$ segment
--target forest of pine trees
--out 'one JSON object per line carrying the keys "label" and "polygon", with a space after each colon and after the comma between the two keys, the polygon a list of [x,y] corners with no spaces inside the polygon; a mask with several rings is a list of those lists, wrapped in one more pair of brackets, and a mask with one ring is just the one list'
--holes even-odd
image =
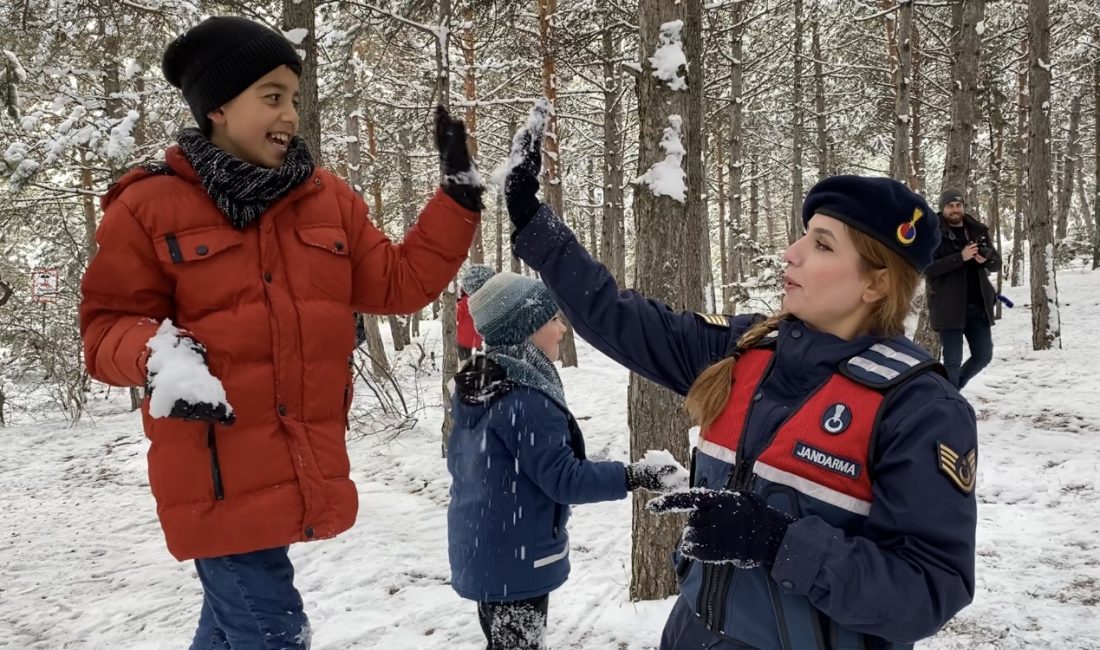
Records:
{"label": "forest of pine trees", "polygon": [[[160,56],[170,39],[208,14],[239,14],[281,29],[303,53],[301,134],[319,160],[362,193],[378,226],[399,240],[439,179],[430,128],[433,106],[443,104],[468,123],[472,150],[485,176],[505,158],[514,131],[538,97],[548,97],[556,110],[545,140],[542,195],[622,284],[686,310],[730,312],[771,311],[780,280],[779,253],[799,233],[801,198],[818,179],[839,173],[891,175],[920,192],[933,204],[943,186],[965,188],[971,213],[988,224],[1007,263],[995,286],[1030,280],[1035,349],[1060,345],[1056,269],[1076,259],[1100,266],[1100,6],[1092,0],[526,0],[284,0],[280,3],[243,0],[4,0],[0,13],[0,419],[44,401],[76,420],[83,411],[91,386],[82,364],[76,318],[80,277],[94,251],[99,198],[126,169],[158,160],[191,114],[160,73]],[[684,461],[686,420],[671,394],[635,376],[630,387],[632,452],[669,447]],[[444,330],[443,391],[456,364],[453,342],[454,294],[446,293],[432,309],[405,317],[366,318],[368,375],[387,377],[395,350],[383,346],[382,327],[397,349],[414,344],[421,319],[440,318]],[[662,554],[681,529],[677,523],[636,517],[636,525],[656,526],[635,549],[636,570],[631,596],[650,599],[675,588]],[[469,260],[522,271],[509,251],[509,223],[496,190],[490,192]],[[636,181],[669,153],[661,144],[671,128],[684,148],[685,197],[658,196]],[[679,45],[686,62],[674,83],[654,75],[651,59],[662,43]],[[57,270],[58,293],[32,296],[30,277],[37,269]],[[918,341],[936,346],[923,318],[913,323]],[[565,347],[565,364],[577,364],[575,350]]]}

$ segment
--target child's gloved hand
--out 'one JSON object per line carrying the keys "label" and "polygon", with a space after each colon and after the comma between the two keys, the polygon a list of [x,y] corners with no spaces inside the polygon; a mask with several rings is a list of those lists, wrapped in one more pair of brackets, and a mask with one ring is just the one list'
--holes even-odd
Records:
{"label": "child's gloved hand", "polygon": [[482,194],[485,188],[477,169],[476,163],[471,159],[467,145],[467,135],[464,123],[453,118],[444,106],[437,105],[435,116],[435,139],[440,158],[442,177],[441,188],[458,203],[467,209],[479,212],[483,210]]}
{"label": "child's gloved hand", "polygon": [[642,462],[637,462],[626,466],[626,478],[628,491],[643,489],[656,492],[666,492],[674,490],[687,488],[687,474],[679,464],[654,464]]}
{"label": "child's gloved hand", "polygon": [[218,423],[229,425],[235,421],[235,415],[225,396],[224,388],[219,380],[211,374],[207,365],[205,346],[188,334],[177,329],[170,321],[165,320],[147,345],[151,352],[146,363],[147,371],[146,389],[150,399],[149,412],[154,418],[167,417]]}

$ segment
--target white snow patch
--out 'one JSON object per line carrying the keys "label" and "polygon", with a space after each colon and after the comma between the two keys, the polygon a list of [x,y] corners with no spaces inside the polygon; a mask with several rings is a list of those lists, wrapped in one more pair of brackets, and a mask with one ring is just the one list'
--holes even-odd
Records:
{"label": "white snow patch", "polygon": [[288,31],[284,31],[283,34],[287,40],[291,42],[294,45],[300,46],[308,35],[309,34],[309,30],[305,28],[295,28]]}
{"label": "white snow patch", "polygon": [[150,415],[155,418],[168,417],[176,401],[180,399],[193,404],[206,403],[225,406],[227,416],[234,411],[227,400],[224,388],[220,381],[211,374],[201,354],[192,349],[190,345],[181,342],[179,329],[174,326],[170,319],[165,319],[159,327],[156,334],[148,341],[147,346],[151,351],[147,361],[147,368],[151,376],[150,383],[152,390],[149,409]]}
{"label": "white snow patch", "polygon": [[670,89],[676,91],[686,91],[688,88],[685,76],[688,64],[682,45],[681,33],[684,24],[682,19],[661,24],[658,40],[658,46],[649,61],[653,69],[653,75],[667,83]]}
{"label": "white snow patch", "polygon": [[668,119],[670,126],[664,130],[660,147],[666,151],[665,159],[656,163],[635,182],[647,185],[654,196],[667,196],[681,203],[686,201],[686,173],[682,167],[682,160],[685,150],[681,140],[682,118],[678,115],[670,115]]}

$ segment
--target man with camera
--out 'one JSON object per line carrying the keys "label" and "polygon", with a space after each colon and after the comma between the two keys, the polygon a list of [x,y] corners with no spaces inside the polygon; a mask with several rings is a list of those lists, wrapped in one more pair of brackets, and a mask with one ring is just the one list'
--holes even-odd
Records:
{"label": "man with camera", "polygon": [[[988,228],[967,213],[963,193],[950,189],[942,192],[939,203],[942,238],[933,263],[926,270],[927,296],[931,327],[939,333],[943,349],[943,361],[950,380],[961,389],[991,361],[993,347],[991,330],[996,293],[988,277],[989,273],[1000,271],[1001,257],[990,241]],[[962,359],[964,337],[968,345],[970,356],[964,365]]]}

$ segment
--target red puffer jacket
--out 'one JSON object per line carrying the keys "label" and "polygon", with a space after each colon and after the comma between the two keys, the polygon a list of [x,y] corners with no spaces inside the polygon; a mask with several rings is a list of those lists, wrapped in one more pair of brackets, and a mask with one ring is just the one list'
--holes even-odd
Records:
{"label": "red puffer jacket", "polygon": [[456,340],[459,346],[471,349],[479,349],[483,342],[482,338],[476,330],[468,305],[468,294],[464,294],[459,300],[456,305]]}
{"label": "red puffer jacket", "polygon": [[180,560],[228,555],[334,536],[353,525],[358,505],[345,444],[346,408],[352,392],[347,362],[354,346],[353,310],[378,314],[415,312],[437,297],[456,274],[469,248],[479,217],[438,191],[400,245],[393,244],[369,222],[366,205],[342,180],[321,169],[269,208],[250,228],[235,230],[209,197],[182,152],[174,146],[166,155],[174,175],[153,175],[140,169],[128,173],[103,199],[105,214],[97,232],[98,251],[83,278],[80,317],[87,366],[92,376],[111,385],[140,386],[146,381],[146,343],[166,317],[207,345],[210,371],[223,382],[238,419],[231,427],[149,416],[147,399],[143,411],[145,432],[151,443],[148,456],[150,482],[170,553]]}

